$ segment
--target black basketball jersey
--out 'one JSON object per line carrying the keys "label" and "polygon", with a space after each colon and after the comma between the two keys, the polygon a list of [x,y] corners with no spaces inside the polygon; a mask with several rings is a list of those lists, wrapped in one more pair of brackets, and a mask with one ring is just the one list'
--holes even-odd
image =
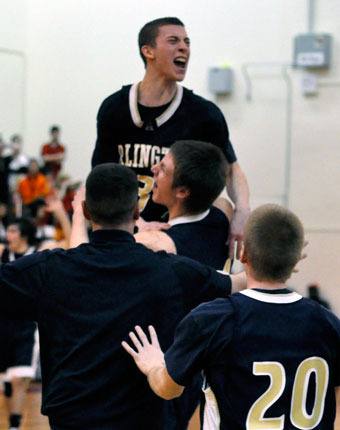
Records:
{"label": "black basketball jersey", "polygon": [[150,197],[153,185],[153,176],[150,168],[156,163],[168,152],[171,145],[176,140],[191,139],[209,142],[221,148],[230,164],[237,160],[229,138],[229,133],[227,124],[222,113],[215,104],[196,95],[191,91],[179,85],[175,96],[167,108],[156,118],[149,121],[142,121],[138,106],[138,84],[125,86],[119,91],[110,96],[102,103],[97,116],[97,140],[92,159],[92,166],[107,162],[118,162],[134,169],[138,176],[140,187],[139,192],[140,200],[140,209],[145,220],[159,219],[166,209],[152,202]]}
{"label": "black basketball jersey", "polygon": [[177,250],[177,254],[186,256],[202,263],[222,270],[228,257],[228,248],[227,244],[229,231],[229,223],[228,219],[223,212],[213,206],[208,210],[200,215],[179,217],[169,221],[171,227],[164,232],[171,237],[175,244]]}
{"label": "black basketball jersey", "polygon": [[302,429],[332,430],[335,416],[335,387],[340,385],[340,322],[337,317],[316,303],[288,290],[246,290],[227,299],[220,299],[199,306],[181,322],[177,330],[174,344],[166,354],[165,359],[169,373],[178,384],[185,385],[190,379],[191,375],[199,369],[204,369],[207,383],[205,387],[206,401],[203,428],[236,430],[281,429],[289,430]]}

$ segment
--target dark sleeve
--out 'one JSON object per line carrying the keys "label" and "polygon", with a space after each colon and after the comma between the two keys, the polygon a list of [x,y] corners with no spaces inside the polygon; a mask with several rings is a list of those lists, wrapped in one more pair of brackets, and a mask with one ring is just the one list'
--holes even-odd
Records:
{"label": "dark sleeve", "polygon": [[[98,165],[103,163],[112,161],[110,155],[110,150],[112,135],[111,125],[109,121],[109,117],[108,113],[109,107],[109,102],[105,99],[100,107],[97,116],[97,137],[94,151],[92,156],[92,160],[91,162],[92,168]],[[111,148],[112,153],[113,152],[113,148]]]}
{"label": "dark sleeve", "polygon": [[128,87],[122,87],[124,88],[111,95],[104,100],[99,109],[97,116],[97,139],[91,162],[92,168],[99,164],[110,162],[119,162],[118,143],[121,137],[121,127],[124,122],[125,124],[128,106]]}
{"label": "dark sleeve", "polygon": [[227,161],[230,163],[234,163],[237,159],[234,149],[230,141],[229,132],[228,126],[224,116],[220,109],[215,105],[209,101],[210,107],[209,112],[209,116],[206,117],[208,122],[204,127],[206,134],[204,138],[205,141],[210,142],[220,148],[226,157]]}
{"label": "dark sleeve", "polygon": [[42,269],[39,263],[41,259],[39,253],[23,257],[12,263],[4,264],[0,266],[0,315],[2,318],[15,319],[38,320],[38,303],[41,298],[40,287],[43,284],[42,279]]}
{"label": "dark sleeve", "polygon": [[168,373],[177,384],[184,386],[189,384],[195,374],[202,370],[206,369],[211,365],[222,350],[224,350],[232,338],[233,328],[233,311],[225,299],[220,299],[213,302],[204,304],[198,307],[191,312],[181,321],[176,330],[174,342],[165,354],[165,361]]}
{"label": "dark sleeve", "polygon": [[224,298],[231,294],[232,283],[229,275],[225,275],[218,272],[213,268],[208,266],[203,265],[196,261],[182,256],[176,256],[173,265],[173,269],[179,279],[183,292],[183,297],[187,312],[202,303],[213,300],[217,298]]}

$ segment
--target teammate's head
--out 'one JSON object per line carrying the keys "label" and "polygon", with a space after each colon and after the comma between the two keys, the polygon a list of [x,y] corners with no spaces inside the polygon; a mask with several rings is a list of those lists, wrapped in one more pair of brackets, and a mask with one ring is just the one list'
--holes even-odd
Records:
{"label": "teammate's head", "polygon": [[9,224],[6,231],[6,238],[8,243],[11,250],[16,251],[16,247],[17,248],[24,243],[26,243],[29,245],[33,245],[36,240],[36,228],[34,224],[30,219],[26,218],[17,218],[12,221]]}
{"label": "teammate's head", "polygon": [[191,140],[176,141],[172,146],[169,153],[153,169],[155,180],[155,186],[153,194],[153,200],[157,203],[163,204],[169,207],[176,201],[180,200],[185,212],[189,214],[195,214],[207,210],[225,187],[228,165],[223,154],[220,149],[209,143]]}
{"label": "teammate's head", "polygon": [[147,72],[152,72],[152,77],[159,76],[169,81],[181,81],[184,79],[190,55],[190,41],[187,35],[186,31],[182,22],[176,18],[160,18],[145,25],[140,32],[139,37],[139,45],[140,53],[146,68]]}
{"label": "teammate's head", "polygon": [[296,215],[287,209],[277,205],[271,204],[267,204],[255,209],[251,214],[245,228],[244,250],[243,254],[242,261],[250,266],[253,276],[257,281],[278,282],[284,282],[290,277],[293,270],[301,257],[302,251],[304,244],[304,233],[302,224]]}
{"label": "teammate's head", "polygon": [[114,163],[106,163],[97,166],[91,171],[86,181],[86,194],[84,211],[86,216],[95,223],[103,227],[112,227],[121,225],[132,221],[138,217],[137,205],[138,203],[138,183],[136,175],[132,170],[127,167]]}

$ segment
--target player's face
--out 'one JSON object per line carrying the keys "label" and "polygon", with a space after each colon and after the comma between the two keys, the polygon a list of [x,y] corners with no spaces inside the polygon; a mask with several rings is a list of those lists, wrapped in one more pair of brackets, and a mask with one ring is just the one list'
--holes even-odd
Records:
{"label": "player's face", "polygon": [[156,40],[155,47],[150,48],[153,56],[149,64],[162,77],[172,81],[181,81],[184,79],[187,68],[190,55],[190,41],[184,27],[175,25],[166,25],[160,27]]}
{"label": "player's face", "polygon": [[15,251],[21,244],[22,243],[22,239],[19,227],[15,224],[12,224],[7,227],[6,233],[6,237],[8,244],[9,248],[11,251]]}
{"label": "player's face", "polygon": [[175,200],[175,191],[172,186],[173,182],[174,168],[175,170],[174,160],[170,152],[168,152],[161,161],[152,167],[152,170],[154,177],[153,195],[152,198],[155,203],[162,204],[168,207],[170,207]]}

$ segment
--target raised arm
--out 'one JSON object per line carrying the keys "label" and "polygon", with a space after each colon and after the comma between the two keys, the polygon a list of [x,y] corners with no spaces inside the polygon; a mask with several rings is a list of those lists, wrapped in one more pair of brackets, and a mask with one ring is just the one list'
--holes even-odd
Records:
{"label": "raised arm", "polygon": [[336,387],[335,389],[336,399],[336,417],[334,425],[334,429],[336,429],[340,428],[340,387]]}
{"label": "raised arm", "polygon": [[231,221],[229,239],[229,252],[230,258],[234,258],[234,250],[236,245],[236,256],[239,260],[243,239],[244,227],[250,213],[249,198],[249,190],[247,180],[238,162],[235,162],[231,164],[227,180],[227,191],[235,206],[233,216]]}
{"label": "raised arm", "polygon": [[135,348],[134,350],[127,342],[123,341],[122,344],[123,348],[131,355],[140,371],[146,375],[149,384],[152,390],[160,397],[166,400],[172,399],[181,395],[184,389],[184,387],[176,383],[169,375],[164,362],[164,355],[159,344],[156,332],[153,326],[149,326],[150,341],[139,325],[135,327],[136,335],[133,331],[129,333],[130,338]]}
{"label": "raised arm", "polygon": [[76,193],[74,199],[72,203],[73,208],[72,225],[70,239],[70,248],[74,248],[83,243],[87,243],[88,241],[87,226],[87,222],[83,214],[82,203],[85,199],[85,188],[81,187]]}

